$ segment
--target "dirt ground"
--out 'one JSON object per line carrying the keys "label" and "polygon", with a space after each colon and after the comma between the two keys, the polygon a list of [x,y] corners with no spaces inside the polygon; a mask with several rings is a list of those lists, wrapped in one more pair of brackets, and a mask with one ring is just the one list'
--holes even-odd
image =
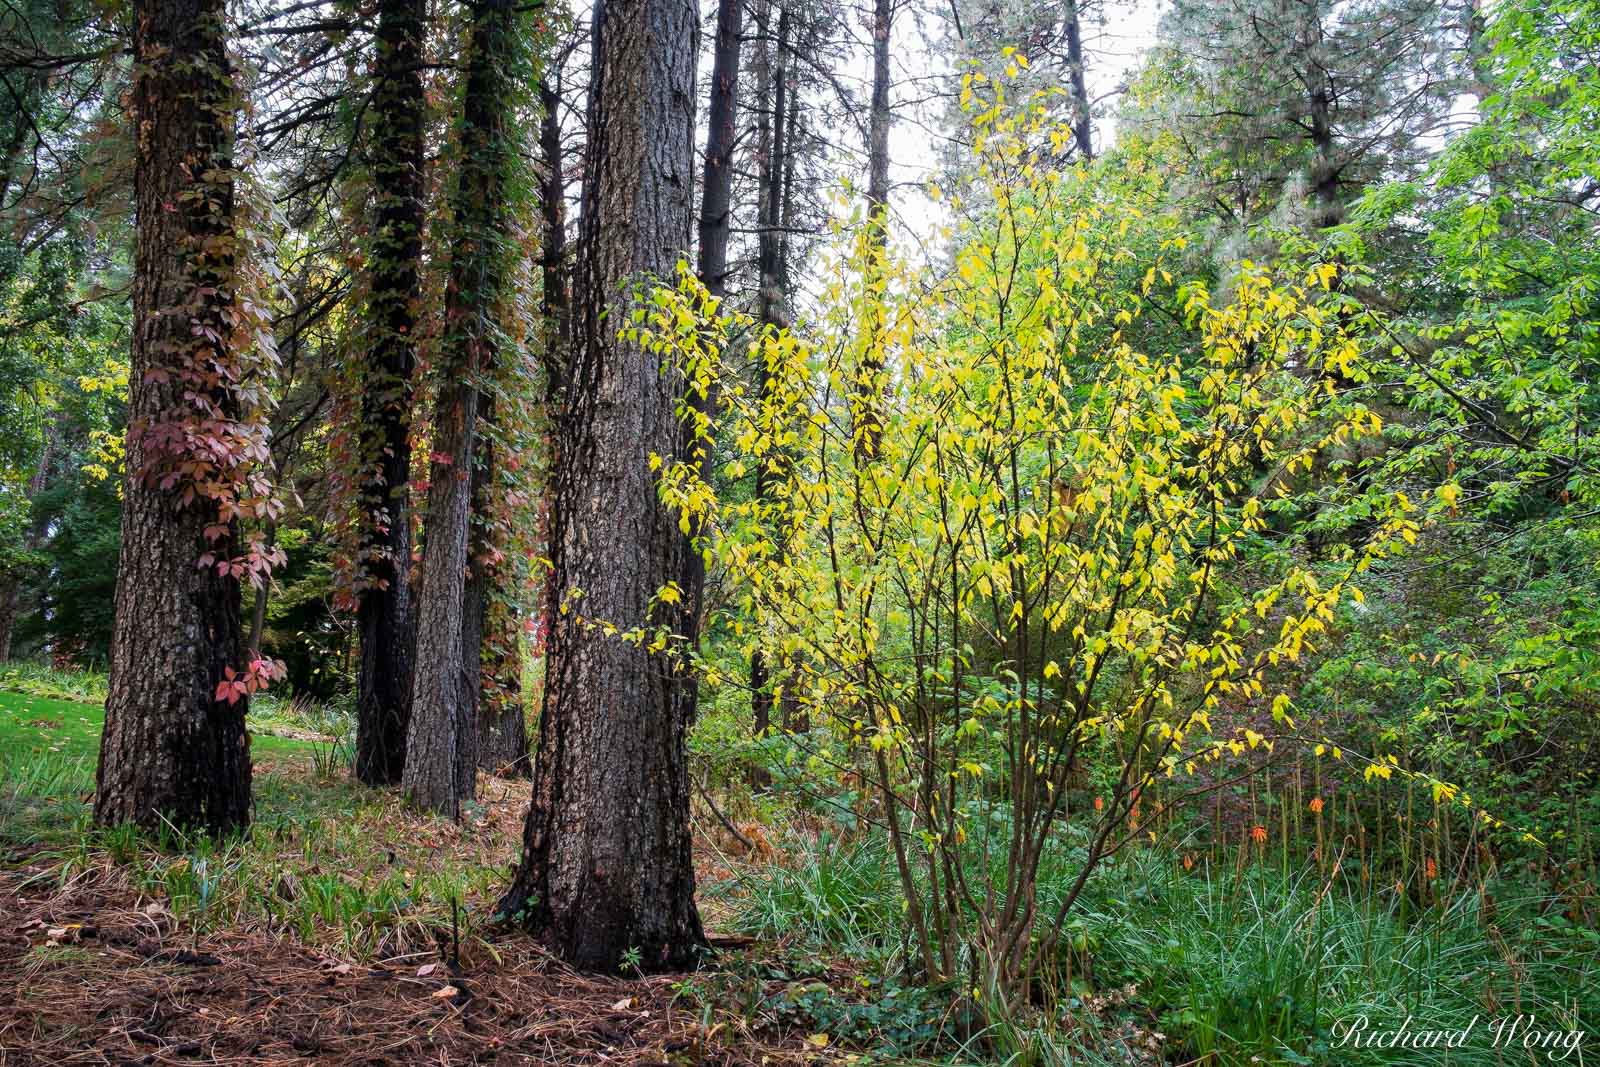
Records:
{"label": "dirt ground", "polygon": [[703,1007],[678,989],[682,976],[615,979],[576,975],[524,936],[462,945],[459,966],[451,967],[446,947],[365,963],[343,960],[285,938],[224,929],[204,935],[183,927],[159,903],[142,903],[112,864],[88,868],[64,886],[29,879],[43,870],[22,864],[0,875],[0,1066],[91,1064],[607,1064],[666,1067],[803,1064],[820,1058],[801,1036],[756,1035],[725,1019],[710,1022]]}

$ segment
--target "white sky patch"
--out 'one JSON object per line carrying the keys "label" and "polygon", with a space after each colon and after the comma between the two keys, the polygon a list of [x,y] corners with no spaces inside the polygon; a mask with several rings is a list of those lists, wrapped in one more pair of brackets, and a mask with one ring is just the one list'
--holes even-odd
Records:
{"label": "white sky patch", "polygon": [[[940,166],[940,156],[951,137],[947,99],[943,94],[957,77],[945,39],[950,36],[948,4],[932,0],[928,8],[902,7],[896,18],[891,53],[894,70],[891,100],[894,117],[890,139],[892,209],[897,228],[896,238],[934,255],[939,249],[938,233],[950,221],[947,206],[930,198],[925,188]],[[1087,15],[1083,25],[1087,89],[1094,106],[1094,144],[1108,146],[1115,138],[1115,110],[1129,76],[1155,41],[1157,25],[1167,0],[1106,0]],[[849,68],[840,73],[852,83],[870,89],[870,38],[858,19],[857,44]],[[842,156],[855,158],[856,188],[864,185],[865,145],[853,144]],[[854,131],[840,130],[841,138]]]}

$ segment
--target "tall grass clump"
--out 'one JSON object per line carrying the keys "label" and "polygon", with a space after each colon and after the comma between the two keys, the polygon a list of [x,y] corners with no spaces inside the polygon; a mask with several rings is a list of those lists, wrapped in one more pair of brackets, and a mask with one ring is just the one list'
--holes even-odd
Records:
{"label": "tall grass clump", "polygon": [[[1545,1030],[1584,1031],[1600,1016],[1600,936],[1564,915],[1557,901],[1509,878],[1486,878],[1424,907],[1391,884],[1364,877],[1359,865],[1320,871],[1315,864],[1261,862],[1184,864],[1180,853],[1154,846],[1120,853],[1098,869],[1083,891],[1051,959],[1036,977],[1025,1011],[985,1013],[958,1055],[1015,1065],[1169,1062],[1245,1067],[1264,1064],[1439,1064],[1503,1066],[1511,1052],[1493,1046],[1492,1023],[1503,1016],[1532,1016]],[[893,968],[914,969],[914,955],[903,952],[904,914],[888,842],[879,834],[851,841],[792,844],[786,861],[753,871],[737,919],[745,930],[766,937],[791,937]],[[1372,1029],[1457,1030],[1476,1025],[1468,1040],[1455,1049],[1357,1047],[1340,1037],[1364,1016]],[[1062,839],[1041,864],[1040,900],[1051,901],[1067,892],[1083,862],[1083,844]],[[967,874],[969,884],[983,885],[984,871]]]}
{"label": "tall grass clump", "polygon": [[749,883],[747,895],[740,901],[736,924],[748,933],[766,937],[793,937],[865,958],[877,956],[899,944],[903,923],[902,899],[886,841],[878,834],[847,842],[824,835],[818,839],[801,838],[789,843],[785,861],[758,869]]}
{"label": "tall grass clump", "polygon": [[[1274,866],[1184,871],[1170,856],[1151,850],[1117,864],[1092,886],[1080,917],[1092,947],[1097,986],[1130,983],[1164,1032],[1183,1043],[1182,1058],[1223,1065],[1273,1063],[1502,1063],[1508,1051],[1494,1048],[1488,1026],[1497,1016],[1533,1015],[1542,1027],[1576,1031],[1600,1012],[1600,971],[1590,933],[1559,921],[1548,900],[1507,883],[1485,883],[1425,909],[1404,905],[1392,888],[1363,880],[1358,873],[1285,872]],[[1349,1026],[1364,1016],[1375,1030],[1400,1026],[1408,1019],[1416,1030],[1461,1030],[1477,1019],[1475,1034],[1455,1050],[1359,1048],[1344,1038]]]}

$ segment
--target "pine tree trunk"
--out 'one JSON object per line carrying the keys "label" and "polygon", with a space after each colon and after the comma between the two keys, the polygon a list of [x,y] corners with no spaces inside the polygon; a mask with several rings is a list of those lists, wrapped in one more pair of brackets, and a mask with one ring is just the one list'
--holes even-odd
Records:
{"label": "pine tree trunk", "polygon": [[468,647],[466,584],[471,518],[471,476],[479,397],[471,379],[473,371],[462,367],[442,386],[435,415],[424,559],[423,593],[418,608],[414,685],[402,783],[403,793],[414,807],[459,819],[461,801],[475,798],[477,722],[476,665],[467,661],[478,654],[476,642]]}
{"label": "pine tree trunk", "polygon": [[473,26],[463,99],[457,182],[453,192],[452,216],[455,222],[445,312],[423,569],[423,590],[418,609],[412,709],[402,786],[413,806],[459,819],[462,801],[475,798],[479,732],[477,689],[480,676],[477,610],[467,603],[474,476],[482,387],[496,365],[497,318],[512,276],[513,221],[510,203],[513,168],[520,166],[521,143],[514,128],[524,41],[518,30],[516,0],[488,0],[472,8]]}
{"label": "pine tree trunk", "polygon": [[0,664],[10,660],[21,584],[20,578],[14,574],[0,575]]}
{"label": "pine tree trunk", "polygon": [[873,37],[872,90],[869,118],[869,175],[867,196],[869,217],[876,221],[880,241],[886,240],[889,181],[889,134],[891,121],[890,88],[891,79],[890,46],[892,28],[893,0],[874,0],[872,31]]}
{"label": "pine tree trunk", "polygon": [[[550,427],[564,395],[571,350],[571,316],[566,233],[565,182],[559,114],[560,94],[547,77],[539,82],[538,93],[541,108],[540,147],[542,170],[540,182],[541,250],[541,311],[544,329],[544,362],[546,414],[546,470],[552,473],[559,468],[558,440]],[[539,616],[533,653],[543,657],[557,606],[554,581],[546,570],[539,595]],[[554,486],[553,475],[546,474],[538,516],[539,552],[547,558],[553,551],[551,544]]]}
{"label": "pine tree trunk", "polygon": [[[757,105],[762,114],[757,181],[759,232],[758,243],[758,319],[764,328],[781,329],[786,280],[782,275],[781,250],[782,199],[788,153],[786,129],[791,123],[792,111],[787,102],[787,49],[790,16],[786,5],[780,14],[770,62],[763,58]],[[769,668],[759,648],[751,657],[750,672],[754,736],[764,737],[771,727],[773,702]],[[775,479],[769,463],[761,463],[754,474],[756,499],[766,502]],[[758,368],[760,397],[764,403],[772,384],[765,362]],[[757,768],[751,772],[752,788],[764,788],[770,780],[764,769]]]}
{"label": "pine tree trunk", "polygon": [[[708,133],[702,184],[702,200],[699,220],[697,274],[709,294],[719,298],[727,296],[728,250],[731,227],[733,162],[732,155],[736,142],[736,124],[742,40],[743,0],[719,0],[708,118]],[[711,472],[709,448],[703,456],[701,475],[709,481]],[[752,660],[752,682],[757,680],[760,661]],[[758,736],[762,729],[759,712],[760,692],[756,690]],[[710,415],[711,397],[697,400]],[[762,160],[762,174],[772,171],[771,160]],[[765,295],[766,278],[762,277],[762,291]],[[703,586],[703,575],[696,582]]]}
{"label": "pine tree trunk", "polygon": [[477,461],[472,476],[472,509],[474,517],[474,544],[466,592],[466,652],[470,691],[475,695],[479,728],[478,769],[505,778],[519,778],[531,775],[530,751],[520,687],[520,638],[515,614],[504,598],[495,597],[496,584],[507,581],[504,547],[505,526],[497,490],[497,443],[492,430],[497,404],[492,394],[481,398]]}
{"label": "pine tree trunk", "polygon": [[649,455],[680,456],[685,434],[674,410],[684,384],[649,351],[618,339],[634,284],[650,274],[667,280],[689,240],[698,16],[690,0],[599,0],[594,11],[594,54],[576,309],[574,360],[558,420],[559,453],[552,532],[555,588],[560,598],[549,645],[545,704],[540,723],[533,794],[519,870],[499,910],[540,934],[563,959],[582,968],[615,972],[632,951],[646,970],[692,965],[705,942],[693,895],[686,737],[695,710],[696,684],[673,649],[655,652],[590,625],[601,620],[625,629],[663,625],[692,642],[699,589],[683,588],[678,607],[652,610],[652,599],[667,582],[693,581],[693,552],[674,515],[659,503]]}
{"label": "pine tree trunk", "polygon": [[1079,0],[1066,0],[1065,29],[1067,41],[1069,69],[1069,81],[1073,107],[1072,127],[1079,157],[1086,162],[1093,160],[1091,111],[1086,82],[1086,72],[1082,41]]}
{"label": "pine tree trunk", "polygon": [[733,167],[732,155],[736,140],[736,117],[741,57],[743,0],[719,0],[708,121],[708,134],[703,174],[697,270],[700,281],[713,296],[721,297],[727,293],[727,251],[730,235]]}
{"label": "pine tree trunk", "polygon": [[359,490],[363,524],[361,592],[357,612],[361,648],[355,774],[364,784],[382,785],[398,783],[404,770],[412,684],[410,476],[411,454],[409,439],[416,353],[424,207],[424,95],[420,69],[424,8],[418,0],[381,0],[377,34],[377,79],[372,102],[374,129],[372,153],[375,211],[369,270],[369,323],[372,340],[362,381],[359,450],[365,473]]}
{"label": "pine tree trunk", "polygon": [[1343,219],[1344,210],[1340,195],[1340,169],[1337,163],[1331,112],[1332,104],[1332,88],[1323,81],[1312,91],[1309,102],[1313,156],[1310,179],[1312,187],[1312,225],[1319,230],[1338,225]]}
{"label": "pine tree trunk", "polygon": [[[872,31],[873,36],[872,91],[869,115],[867,221],[872,252],[879,259],[887,253],[889,222],[889,134],[892,117],[890,99],[890,45],[894,0],[874,0]],[[858,373],[854,427],[856,460],[864,462],[876,455],[882,435],[883,406],[882,383],[884,360],[881,348],[883,328],[882,308],[875,304],[868,310],[866,330],[867,338],[865,357]],[[875,273],[883,268],[877,259],[867,268]]]}
{"label": "pine tree trunk", "polygon": [[[231,335],[231,280],[234,262],[232,156],[235,92],[226,47],[222,0],[135,0],[133,15],[136,232],[126,477],[108,699],[98,765],[94,817],[101,826],[126,822],[154,825],[162,818],[217,833],[245,826],[249,819],[251,774],[244,698],[232,704],[215,698],[226,669],[243,667],[239,581],[197,564],[205,553],[232,556],[238,543],[236,521],[222,522],[217,502],[201,494],[184,506],[182,493],[160,484],[178,462],[169,427],[193,413],[183,394],[194,387],[170,369],[212,361],[231,365],[229,353],[217,350]],[[231,392],[223,388],[209,397],[223,419],[238,414]]]}

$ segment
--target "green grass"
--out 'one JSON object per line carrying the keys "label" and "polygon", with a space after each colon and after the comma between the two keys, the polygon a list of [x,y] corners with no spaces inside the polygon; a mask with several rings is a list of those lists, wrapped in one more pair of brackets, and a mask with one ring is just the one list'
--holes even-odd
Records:
{"label": "green grass", "polygon": [[[350,779],[346,767],[328,757],[329,744],[265,734],[255,712],[251,714],[255,812],[250,832],[218,841],[165,828],[153,833],[129,827],[93,828],[88,819],[103,711],[99,705],[26,693],[0,692],[0,863],[13,848],[25,850],[34,889],[43,892],[91,868],[112,872],[143,898],[156,898],[199,931],[228,927],[264,929],[360,956],[435,943],[438,932],[449,927],[452,901],[471,925],[488,913],[516,844],[492,834],[464,833],[445,823],[404,813],[392,792],[369,790]],[[311,728],[284,704],[268,708],[267,727]]]}
{"label": "green grass", "polygon": [[[1167,850],[1148,849],[1117,857],[1093,877],[1067,925],[1066,945],[1032,999],[1037,1007],[1027,1018],[995,1021],[955,1059],[1025,1064],[1138,1062],[1131,1050],[1158,1032],[1168,1061],[1243,1067],[1260,1064],[1502,1064],[1501,1054],[1484,1035],[1491,1018],[1530,1013],[1545,1027],[1593,1032],[1600,1017],[1600,934],[1562,915],[1567,901],[1509,877],[1498,877],[1429,908],[1402,907],[1392,887],[1363,883],[1358,872],[1323,880],[1314,868],[1286,873],[1276,864],[1185,872]],[[756,934],[848,954],[872,966],[889,967],[907,958],[892,951],[901,939],[900,891],[882,841],[870,839],[843,846],[793,841],[785,864],[760,871],[739,905],[738,924]],[[1378,1028],[1412,1018],[1414,1029],[1460,1029],[1479,1016],[1476,1042],[1455,1051],[1335,1047],[1342,1024],[1364,1015]],[[1062,880],[1074,872],[1065,861],[1046,864],[1043,874]],[[1055,897],[1059,886],[1043,885],[1041,898]]]}
{"label": "green grass", "polygon": [[106,698],[107,677],[105,673],[91,670],[62,670],[45,663],[26,660],[14,660],[0,663],[0,691],[20,693],[57,700],[95,704],[102,704]]}
{"label": "green grass", "polygon": [[[58,755],[66,759],[85,757],[92,761],[97,753],[105,711],[101,704],[53,698],[18,692],[0,691],[0,752],[7,754]],[[249,720],[252,734],[252,751],[256,756],[308,758],[312,751],[312,742],[295,738],[278,737],[262,731],[274,727],[284,720],[265,718],[252,713]]]}
{"label": "green grass", "polygon": [[[20,692],[0,691],[0,844],[20,845],[62,840],[80,833],[87,820],[87,801],[92,793],[104,712],[102,705]],[[325,765],[327,746],[309,741],[260,733],[255,715],[251,714],[252,754],[258,765],[257,796],[304,789],[290,780],[262,774],[261,770],[279,762],[298,769],[320,765],[325,775],[334,769]]]}

